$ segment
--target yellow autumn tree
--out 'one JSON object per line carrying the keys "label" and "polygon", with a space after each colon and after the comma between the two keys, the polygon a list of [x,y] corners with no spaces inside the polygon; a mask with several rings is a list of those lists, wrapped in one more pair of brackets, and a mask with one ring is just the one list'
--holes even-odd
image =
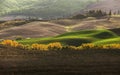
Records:
{"label": "yellow autumn tree", "polygon": [[1,44],[14,47],[18,47],[19,43],[15,41],[11,40],[4,40],[4,42],[3,40]]}
{"label": "yellow autumn tree", "polygon": [[32,49],[37,50],[48,50],[48,45],[42,44],[32,44],[31,48],[32,46]]}
{"label": "yellow autumn tree", "polygon": [[51,50],[61,50],[63,47],[61,43],[59,42],[54,42],[56,43],[52,43],[48,44],[48,49]]}
{"label": "yellow autumn tree", "polygon": [[95,48],[95,45],[91,43],[86,43],[88,44],[83,44],[78,48],[85,49],[90,49]]}

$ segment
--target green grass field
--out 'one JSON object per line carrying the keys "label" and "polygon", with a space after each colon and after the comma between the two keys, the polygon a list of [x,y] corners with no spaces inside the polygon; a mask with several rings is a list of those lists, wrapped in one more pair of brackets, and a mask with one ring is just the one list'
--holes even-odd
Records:
{"label": "green grass field", "polygon": [[116,38],[112,38],[99,41],[95,42],[95,44],[111,44],[116,43],[116,44],[120,43],[120,37]]}
{"label": "green grass field", "polygon": [[71,32],[67,33],[53,37],[43,38],[35,38],[27,39],[19,40],[17,41],[23,44],[34,44],[32,43],[47,44],[53,42],[60,42],[64,45],[69,45],[78,46],[84,43],[88,43],[103,44],[116,43],[120,43],[120,37],[116,34],[111,31],[107,30],[81,30],[83,31]]}

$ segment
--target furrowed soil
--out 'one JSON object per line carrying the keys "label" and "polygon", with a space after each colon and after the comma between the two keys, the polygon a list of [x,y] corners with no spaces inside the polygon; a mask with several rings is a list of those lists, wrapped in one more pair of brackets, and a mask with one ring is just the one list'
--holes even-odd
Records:
{"label": "furrowed soil", "polygon": [[78,75],[78,74],[81,75],[120,75],[120,50],[90,50],[76,51],[72,50],[54,51],[46,51],[48,52],[42,51],[35,51],[23,50],[9,47],[1,46],[0,47],[0,75],[49,75],[60,75],[65,74],[65,75],[69,74]]}

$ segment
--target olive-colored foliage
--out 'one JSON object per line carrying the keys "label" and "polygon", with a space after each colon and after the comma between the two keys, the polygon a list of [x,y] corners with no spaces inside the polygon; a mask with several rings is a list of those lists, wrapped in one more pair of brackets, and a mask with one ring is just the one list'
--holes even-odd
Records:
{"label": "olive-colored foliage", "polygon": [[80,47],[72,46],[67,46],[66,48],[70,50],[80,50],[81,48]]}
{"label": "olive-colored foliage", "polygon": [[45,50],[43,51],[52,50],[61,50],[63,47],[61,43],[57,42],[53,43],[49,43],[48,45],[44,44],[36,44],[28,45],[24,45],[12,40],[5,40],[0,43],[7,46],[9,46],[17,48],[25,49],[32,50]]}
{"label": "olive-colored foliage", "polygon": [[51,50],[61,50],[63,47],[60,42],[54,42],[56,43],[52,43],[48,44],[48,49]]}
{"label": "olive-colored foliage", "polygon": [[61,46],[63,45],[59,42],[57,42],[46,44],[36,44],[28,45],[24,45],[12,40],[5,40],[1,42],[2,45],[11,46],[12,47],[24,49],[29,50],[38,50],[42,51],[57,50],[65,50],[63,49],[72,50],[81,50],[96,49],[120,49],[120,44],[110,44],[96,45],[92,43],[90,43],[82,44],[82,45],[77,47],[75,46]]}
{"label": "olive-colored foliage", "polygon": [[85,49],[92,49],[97,47],[95,45],[91,43],[86,43],[88,44],[83,44],[78,48]]}
{"label": "olive-colored foliage", "polygon": [[4,40],[4,42],[3,40],[1,44],[14,47],[16,47],[20,44],[18,42],[10,40]]}
{"label": "olive-colored foliage", "polygon": [[101,45],[97,45],[90,43],[86,44],[83,44],[79,47],[82,49],[120,49],[120,44],[107,44]]}
{"label": "olive-colored foliage", "polygon": [[31,48],[34,50],[48,50],[48,45],[40,44],[32,44]]}

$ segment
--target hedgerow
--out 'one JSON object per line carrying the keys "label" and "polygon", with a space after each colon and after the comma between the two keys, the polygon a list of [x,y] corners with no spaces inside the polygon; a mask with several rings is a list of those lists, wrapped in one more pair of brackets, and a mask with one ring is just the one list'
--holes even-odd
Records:
{"label": "hedgerow", "polygon": [[19,43],[13,40],[5,40],[0,43],[1,44],[7,46],[9,46],[22,49],[33,50],[47,51],[52,50],[62,50],[66,49],[73,50],[81,50],[96,49],[120,49],[120,44],[110,44],[100,45],[96,45],[92,43],[90,43],[82,44],[82,45],[77,47],[75,46],[63,46],[60,42],[56,42],[47,44],[39,44],[25,45]]}

